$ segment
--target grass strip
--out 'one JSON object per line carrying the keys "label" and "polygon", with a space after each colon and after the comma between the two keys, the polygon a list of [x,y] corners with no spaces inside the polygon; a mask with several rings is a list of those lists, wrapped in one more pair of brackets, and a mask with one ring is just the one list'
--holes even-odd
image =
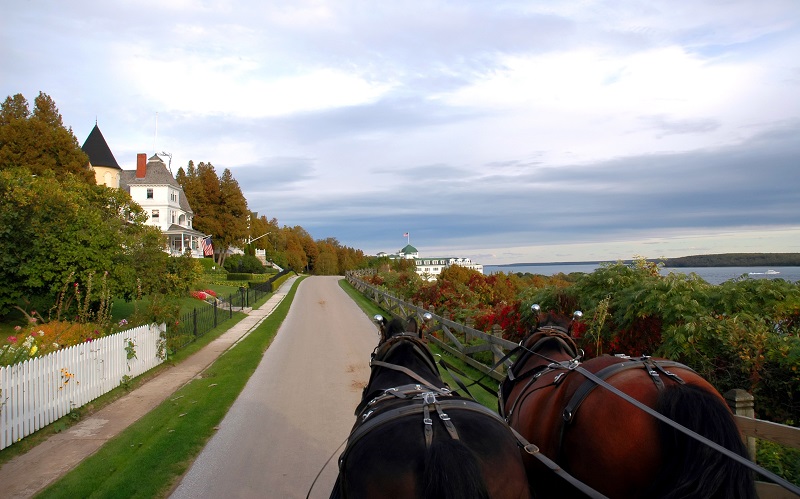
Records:
{"label": "grass strip", "polygon": [[192,381],[177,391],[168,399],[101,448],[98,452],[86,459],[72,471],[36,496],[44,498],[142,498],[165,497],[197,457],[255,370],[286,316],[296,292],[301,277],[278,307],[251,333],[237,345],[222,355],[200,378]]}

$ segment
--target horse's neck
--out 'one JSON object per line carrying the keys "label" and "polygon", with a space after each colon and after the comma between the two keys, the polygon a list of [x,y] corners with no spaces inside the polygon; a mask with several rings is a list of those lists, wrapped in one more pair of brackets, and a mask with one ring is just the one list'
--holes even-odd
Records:
{"label": "horse's neck", "polygon": [[[418,350],[414,343],[410,341],[405,341],[391,347],[382,357],[375,359],[386,363],[405,368],[413,372],[423,379],[438,387],[444,386],[438,372],[433,372],[428,360],[423,358],[424,350]],[[418,380],[399,370],[377,365],[372,368],[371,380],[368,386],[369,391],[383,390],[409,384],[420,384]]]}
{"label": "horse's neck", "polygon": [[518,361],[519,367],[517,374],[533,369],[548,365],[554,361],[558,362],[575,358],[577,355],[577,347],[571,338],[563,334],[558,334],[537,332],[533,334],[526,340],[523,343],[525,351]]}

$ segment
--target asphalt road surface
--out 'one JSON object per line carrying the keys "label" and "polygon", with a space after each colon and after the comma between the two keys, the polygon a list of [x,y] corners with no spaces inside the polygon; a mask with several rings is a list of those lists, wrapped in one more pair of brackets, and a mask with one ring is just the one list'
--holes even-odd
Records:
{"label": "asphalt road surface", "polygon": [[326,461],[335,453],[312,490],[311,498],[328,498],[337,475],[337,459],[342,449],[336,450],[346,439],[355,420],[354,411],[369,376],[369,357],[378,340],[377,327],[338,285],[339,277],[314,276],[301,281],[288,315],[258,367],[220,425],[219,430],[209,442],[173,493],[171,498],[304,498]]}

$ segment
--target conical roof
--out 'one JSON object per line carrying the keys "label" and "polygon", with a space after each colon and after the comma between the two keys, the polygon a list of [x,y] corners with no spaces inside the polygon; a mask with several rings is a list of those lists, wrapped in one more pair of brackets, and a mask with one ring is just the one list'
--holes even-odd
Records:
{"label": "conical roof", "polygon": [[401,254],[409,254],[418,253],[418,250],[414,247],[412,245],[408,244],[402,249],[400,251]]}
{"label": "conical roof", "polygon": [[83,152],[86,153],[92,166],[97,167],[105,167],[121,169],[113,155],[97,124],[96,123],[82,147]]}

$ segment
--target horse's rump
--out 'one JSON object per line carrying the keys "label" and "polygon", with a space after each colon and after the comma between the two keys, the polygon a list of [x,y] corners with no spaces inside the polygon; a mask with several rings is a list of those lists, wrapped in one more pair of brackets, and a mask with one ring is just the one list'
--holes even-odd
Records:
{"label": "horse's rump", "polygon": [[490,490],[502,497],[509,497],[501,491],[506,487],[520,489],[513,477],[524,477],[516,441],[501,420],[488,414],[487,410],[473,401],[457,399],[447,400],[442,408],[457,431],[458,439],[452,438],[435,410],[431,410],[433,434],[430,446],[426,445],[422,412],[412,412],[373,426],[365,434],[357,435],[358,429],[354,430],[357,440],[345,450],[340,472],[345,490],[344,497],[395,497],[480,498],[489,497]]}
{"label": "horse's rump", "polygon": [[[524,397],[512,422],[522,434],[576,478],[610,497],[650,497],[654,498],[703,497],[754,497],[752,477],[746,468],[703,443],[675,429],[603,387],[593,382],[576,370],[568,372],[560,384],[519,396]],[[723,399],[710,384],[687,367],[664,359],[633,359],[604,356],[581,363],[584,369],[601,377],[605,382],[676,422],[742,455],[746,454],[739,432]],[[545,496],[558,496],[563,490],[563,483],[528,458],[529,478],[539,485]],[[559,373],[554,372],[542,377],[543,384],[552,383]]]}

